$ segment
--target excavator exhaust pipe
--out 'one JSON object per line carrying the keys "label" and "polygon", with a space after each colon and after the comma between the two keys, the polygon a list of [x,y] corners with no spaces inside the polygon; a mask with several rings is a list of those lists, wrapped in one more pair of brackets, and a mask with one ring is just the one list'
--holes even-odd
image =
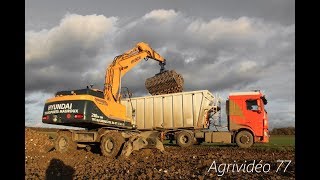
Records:
{"label": "excavator exhaust pipe", "polygon": [[159,73],[152,77],[146,79],[145,84],[145,86],[148,91],[151,95],[157,95],[174,93],[178,93],[183,91],[184,80],[181,74],[179,74],[175,71],[173,70],[169,70],[171,71],[164,71]]}

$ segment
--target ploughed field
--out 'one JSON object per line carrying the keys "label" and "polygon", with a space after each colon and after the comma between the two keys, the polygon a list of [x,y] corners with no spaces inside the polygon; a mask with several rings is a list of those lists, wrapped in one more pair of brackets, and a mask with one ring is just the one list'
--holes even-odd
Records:
{"label": "ploughed field", "polygon": [[208,144],[200,145],[196,145],[186,148],[182,148],[173,144],[165,144],[165,153],[162,153],[155,149],[145,149],[134,152],[127,158],[120,157],[116,159],[107,158],[101,155],[98,148],[94,148],[90,150],[82,149],[66,154],[59,153],[53,149],[53,141],[55,134],[52,130],[31,128],[25,128],[25,179],[129,179],[228,179],[232,178],[241,179],[246,179],[250,178],[259,179],[295,179],[295,157],[294,144],[287,143],[286,145],[276,144],[272,142],[281,143],[281,141],[271,140],[271,143],[267,145],[256,145],[248,149],[241,149],[234,145],[214,145]]}

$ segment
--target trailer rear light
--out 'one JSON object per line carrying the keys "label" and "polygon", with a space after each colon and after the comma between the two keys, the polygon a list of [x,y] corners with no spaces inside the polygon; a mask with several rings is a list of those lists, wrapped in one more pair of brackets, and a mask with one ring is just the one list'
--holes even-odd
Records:
{"label": "trailer rear light", "polygon": [[83,119],[84,115],[82,114],[75,114],[74,117],[76,119]]}
{"label": "trailer rear light", "polygon": [[42,117],[42,120],[48,120],[49,119],[49,115],[46,115]]}

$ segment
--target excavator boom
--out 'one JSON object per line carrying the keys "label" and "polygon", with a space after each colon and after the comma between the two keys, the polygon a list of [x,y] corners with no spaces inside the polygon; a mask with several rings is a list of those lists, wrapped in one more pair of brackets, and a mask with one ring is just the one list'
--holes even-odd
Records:
{"label": "excavator boom", "polygon": [[182,92],[183,88],[183,79],[181,75],[176,73],[174,70],[168,71],[165,70],[164,65],[166,64],[166,60],[154,50],[146,43],[140,41],[135,47],[120,55],[115,57],[111,65],[107,68],[107,72],[105,78],[105,82],[104,95],[107,100],[112,101],[119,102],[120,100],[121,78],[129,71],[135,66],[143,59],[147,59],[150,58],[159,62],[160,67],[160,72],[154,76],[147,79],[145,83],[146,88],[151,95],[165,94],[170,93]]}

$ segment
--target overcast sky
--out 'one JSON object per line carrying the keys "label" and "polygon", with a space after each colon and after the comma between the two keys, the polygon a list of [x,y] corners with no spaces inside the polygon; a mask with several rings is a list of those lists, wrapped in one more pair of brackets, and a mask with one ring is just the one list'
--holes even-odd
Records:
{"label": "overcast sky", "polygon": [[[259,89],[266,94],[268,101],[269,124],[271,128],[276,127],[294,126],[295,122],[295,2],[291,0],[203,0],[199,1],[185,0],[154,0],[102,1],[72,0],[68,1],[26,0],[25,5],[25,65],[26,73],[25,94],[25,123],[29,126],[37,126],[42,125],[41,120],[44,102],[57,91],[64,90],[81,89],[90,84],[94,84],[96,88],[102,88],[104,81],[105,70],[114,57],[132,48],[137,43],[142,41],[147,43],[167,59],[167,69],[174,69],[185,78],[185,91],[207,89],[214,94],[218,93],[225,100],[229,92],[244,91]],[[137,97],[147,95],[144,85],[145,79],[158,73],[160,66],[154,61],[143,61],[129,72],[123,79],[123,86],[130,88]]]}

